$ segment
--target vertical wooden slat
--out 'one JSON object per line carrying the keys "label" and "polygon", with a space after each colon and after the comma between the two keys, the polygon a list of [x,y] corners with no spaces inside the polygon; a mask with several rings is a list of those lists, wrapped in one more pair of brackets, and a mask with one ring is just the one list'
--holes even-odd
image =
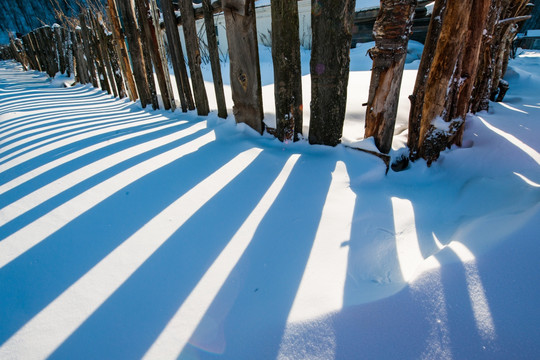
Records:
{"label": "vertical wooden slat", "polygon": [[112,35],[108,35],[106,38],[107,49],[112,69],[113,73],[113,77],[116,84],[116,88],[118,93],[118,98],[123,98],[127,96],[126,91],[124,84],[124,80],[118,57],[118,53],[116,51]]}
{"label": "vertical wooden slat", "polygon": [[94,87],[98,87],[98,80],[94,63],[93,58],[93,54],[91,48],[92,48],[90,35],[86,19],[84,13],[80,13],[79,16],[81,31],[83,46],[84,53],[86,61],[87,68],[90,76],[90,80]]}
{"label": "vertical wooden slat", "polygon": [[184,112],[195,109],[189,81],[179,34],[177,26],[177,22],[173,7],[171,0],[161,0],[161,4],[168,42],[169,50],[174,71],[178,91],[180,98],[182,110]]}
{"label": "vertical wooden slat", "polygon": [[179,3],[183,22],[182,26],[186,43],[186,48],[188,57],[188,61],[196,106],[198,115],[208,115],[209,111],[209,106],[203,77],[200,66],[201,62],[201,58],[193,10],[193,4],[191,0],[181,0]]}
{"label": "vertical wooden slat", "polygon": [[263,119],[264,115],[262,103],[262,93],[258,46],[257,36],[255,6],[253,0],[246,0],[246,8],[242,9],[243,15],[238,12],[235,7],[230,8],[226,7],[226,2],[223,2],[230,58],[230,70],[232,95],[234,104],[233,109],[233,113],[237,123],[245,123],[257,131],[262,134],[264,128]]}
{"label": "vertical wooden slat", "polygon": [[340,143],[342,135],[346,107],[348,78],[349,74],[350,50],[352,39],[352,30],[355,4],[354,0],[312,0],[312,52],[310,64],[312,94],[309,139],[310,144],[320,144],[334,146]]}
{"label": "vertical wooden slat", "polygon": [[169,96],[169,104],[172,111],[176,111],[176,104],[173,91],[166,52],[164,42],[164,32],[162,32],[160,26],[160,22],[159,9],[157,5],[156,0],[150,0],[150,13],[156,37],[155,40],[156,41],[162,66],[165,84],[167,89],[167,93]]}
{"label": "vertical wooden slat", "polygon": [[64,74],[66,69],[64,47],[61,31],[61,27],[59,26],[54,26],[53,29],[53,33],[56,45],[57,53],[57,57],[59,66],[59,70],[61,74]]}
{"label": "vertical wooden slat", "polygon": [[105,81],[106,82],[108,81],[109,88],[115,97],[118,97],[118,93],[114,79],[113,69],[112,68],[107,47],[107,41],[105,33],[102,25],[99,21],[95,15],[91,15],[92,25],[93,23],[94,32],[97,37],[97,44],[99,49],[100,56],[103,62]]}
{"label": "vertical wooden slat", "polygon": [[221,118],[227,118],[227,111],[225,99],[219,54],[217,39],[213,14],[213,9],[211,5],[211,0],[203,0],[202,4],[208,48],[210,61],[212,70],[213,80],[218,109],[218,116]]}
{"label": "vertical wooden slat", "polygon": [[132,101],[136,101],[138,97],[137,91],[131,67],[124,37],[122,34],[118,12],[115,1],[113,0],[108,0],[107,12],[111,23],[113,40],[122,74],[126,84],[126,88],[129,96]]}
{"label": "vertical wooden slat", "polygon": [[[139,21],[142,33],[140,38],[143,42],[143,47],[147,49],[151,59],[151,63],[153,63],[164,107],[167,111],[171,108],[167,85],[163,68],[163,63],[158,48],[156,32],[152,18],[149,5],[147,0],[135,0],[135,2],[139,16]],[[153,73],[152,75],[152,81],[153,79]]]}
{"label": "vertical wooden slat", "polygon": [[272,0],[271,4],[272,24],[272,53],[274,68],[274,90],[276,113],[276,137],[282,141],[297,141],[302,131],[302,90],[299,27],[299,21],[297,0]]}
{"label": "vertical wooden slat", "polygon": [[92,52],[98,75],[98,79],[100,84],[101,89],[111,94],[111,91],[105,66],[105,62],[104,59],[99,42],[96,27],[94,23],[94,17],[92,13],[88,11],[85,11],[85,14],[88,26],[88,30],[90,38],[90,43],[92,47]]}
{"label": "vertical wooden slat", "polygon": [[137,20],[142,48],[142,52],[145,66],[147,81],[149,88],[151,99],[152,106],[154,110],[159,108],[159,104],[157,96],[157,90],[155,82],[154,73],[153,61],[149,44],[151,40],[146,36],[148,35],[143,26],[148,24],[148,18],[147,20],[148,13],[143,9],[141,12],[137,5],[137,0],[133,0],[135,1],[135,11],[137,18]]}
{"label": "vertical wooden slat", "polygon": [[28,34],[29,39],[32,45],[36,61],[37,66],[36,70],[41,71],[39,72],[44,71],[43,66],[41,60],[41,55],[39,49],[40,49],[37,40],[37,38],[35,30]]}
{"label": "vertical wooden slat", "polygon": [[134,77],[142,107],[144,108],[152,101],[146,74],[145,65],[139,32],[137,26],[136,17],[131,0],[118,0],[117,4],[122,18],[130,55]]}
{"label": "vertical wooden slat", "polygon": [[61,32],[64,45],[65,52],[64,52],[66,67],[66,72],[69,77],[73,72],[73,51],[72,47],[70,31],[69,30],[65,28],[61,28]]}

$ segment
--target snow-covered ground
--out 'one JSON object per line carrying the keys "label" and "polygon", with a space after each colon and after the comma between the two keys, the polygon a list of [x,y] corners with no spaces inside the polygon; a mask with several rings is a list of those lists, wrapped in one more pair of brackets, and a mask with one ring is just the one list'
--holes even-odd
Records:
{"label": "snow-covered ground", "polygon": [[[134,358],[233,359],[526,359],[540,358],[540,265],[540,52],[522,52],[511,64],[507,78],[511,87],[504,103],[492,104],[489,112],[469,117],[463,148],[449,150],[429,169],[421,160],[403,172],[385,174],[385,166],[378,158],[341,145],[335,148],[311,146],[305,142],[285,144],[227,120],[187,113],[144,110],[126,100],[119,100],[88,86],[60,87],[65,78],[52,81],[38,72],[24,72],[13,62],[0,62],[0,359],[130,359]],[[369,65],[363,48],[354,50],[344,142],[352,144],[363,139],[363,107],[369,84]],[[407,64],[393,157],[403,151],[409,96],[418,62]],[[273,114],[271,77],[263,54],[265,112],[271,124]],[[309,117],[308,53],[304,53],[304,116]]]}

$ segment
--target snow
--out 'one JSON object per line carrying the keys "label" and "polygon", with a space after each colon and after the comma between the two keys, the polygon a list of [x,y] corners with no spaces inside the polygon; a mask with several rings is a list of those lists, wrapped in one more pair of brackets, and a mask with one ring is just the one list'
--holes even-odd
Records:
{"label": "snow", "polygon": [[[538,295],[540,290],[538,265],[540,216],[540,52],[521,50],[506,74],[510,89],[503,103],[492,103],[490,111],[467,117],[464,146],[447,151],[429,168],[420,160],[403,172],[386,174],[382,160],[348,146],[373,150],[373,139],[362,139],[371,63],[365,52],[372,44],[362,44],[352,51],[344,145],[333,148],[309,145],[305,141],[283,144],[266,134],[262,137],[246,126],[209,115],[141,109],[140,104],[114,98],[87,85],[63,86],[73,81],[59,74],[53,79],[35,71],[25,72],[14,62],[0,62],[0,359],[83,358],[284,359],[428,358],[447,359],[540,358]],[[391,154],[394,159],[405,151],[409,101],[419,62],[420,45],[411,43],[402,90],[396,133]],[[271,51],[261,48],[265,121],[274,122]],[[302,50],[304,120],[309,124],[309,51]],[[217,109],[208,65],[204,69],[211,108]],[[230,115],[232,105],[230,87],[224,86]],[[228,84],[228,64],[223,64],[224,78]]]}

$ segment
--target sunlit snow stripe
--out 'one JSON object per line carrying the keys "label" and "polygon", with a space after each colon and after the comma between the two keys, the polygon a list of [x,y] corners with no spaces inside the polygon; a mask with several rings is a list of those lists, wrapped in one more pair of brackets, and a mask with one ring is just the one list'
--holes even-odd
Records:
{"label": "sunlit snow stripe", "polygon": [[146,175],[188,154],[195,152],[201,147],[215,140],[215,134],[213,131],[190,142],[151,158],[117,174],[68,201],[6,238],[0,241],[0,269],[79,216],[106,199],[118,191]]}
{"label": "sunlit snow stripe", "polygon": [[112,110],[108,108],[97,111],[80,111],[80,114],[74,114],[67,110],[56,112],[53,114],[46,114],[40,113],[36,116],[47,118],[39,121],[34,121],[18,122],[8,129],[0,132],[0,138],[2,142],[14,141],[19,138],[29,138],[30,135],[43,133],[48,130],[57,130],[62,131],[66,126],[83,122],[88,125],[97,124],[99,125],[102,121],[99,119],[116,120],[127,119],[132,119],[132,115],[127,112],[114,111],[114,116],[107,112]]}
{"label": "sunlit snow stripe", "polygon": [[475,319],[477,328],[481,337],[486,341],[493,341],[496,337],[496,331],[490,308],[480,276],[476,264],[476,260],[474,254],[462,243],[457,241],[453,241],[447,246],[459,257],[463,264],[465,271],[468,292],[472,307],[473,312]]}
{"label": "sunlit snow stripe", "polygon": [[528,114],[528,112],[521,110],[503,102],[499,102],[497,103],[508,109],[514,111],[529,115]]}
{"label": "sunlit snow stripe", "polygon": [[2,226],[28,211],[66,190],[89,178],[126,160],[171,143],[206,128],[206,121],[202,121],[186,129],[130,147],[89,164],[70,173],[42,187],[12,203],[0,209],[0,226]]}
{"label": "sunlit snow stripe", "polygon": [[[75,125],[64,126],[30,136],[26,137],[6,145],[2,146],[2,151],[5,152],[14,148],[28,144],[33,147],[35,147],[41,144],[53,141],[56,139],[66,136],[66,132],[81,129],[88,131],[92,131],[95,127],[109,124],[110,125],[120,122],[124,116],[115,118],[107,117],[108,120],[89,121],[85,120],[70,122]],[[26,149],[22,149],[2,157],[0,161],[4,161],[24,151]],[[32,144],[33,140],[38,142],[36,144]]]}
{"label": "sunlit snow stripe", "polygon": [[[157,121],[160,117],[155,117],[151,118],[141,117],[142,120],[128,121],[119,125],[115,125],[101,126],[96,129],[85,129],[69,134],[65,137],[60,136],[53,139],[48,139],[38,143],[29,145],[28,148],[21,149],[6,156],[7,158],[11,158],[6,162],[0,165],[0,172],[5,171],[27,161],[51,151],[55,150],[98,135],[109,133],[109,132],[128,128],[150,123]],[[21,155],[17,156],[18,154],[28,150],[29,147],[33,149]]]}
{"label": "sunlit snow stripe", "polygon": [[392,197],[393,213],[395,232],[395,237],[397,254],[400,267],[403,278],[406,282],[412,281],[418,273],[418,269],[424,260],[419,245],[416,230],[414,211],[412,204],[409,200]]}
{"label": "sunlit snow stripe", "polygon": [[288,318],[288,322],[302,321],[334,311],[340,310],[343,305],[343,295],[346,278],[349,248],[347,243],[350,239],[352,222],[356,199],[356,195],[349,187],[350,181],[345,164],[339,160],[336,165],[329,188],[312,248],[296,295]]}
{"label": "sunlit snow stripe", "polygon": [[168,323],[157,339],[144,356],[144,359],[175,359],[179,356],[193,334],[233,269],[249,245],[260,223],[280,193],[300,155],[293,155],[289,159],[280,173],[257,205],[224,249],[210,267]]}
{"label": "sunlit snow stripe", "polygon": [[[5,342],[0,348],[0,359],[14,353],[22,359],[43,359],[48,357],[126,281],[130,276],[196,212],[254,161],[263,150],[254,148],[240,154],[190,190],[165,209],[110,253]],[[71,316],[64,316],[67,312]]]}
{"label": "sunlit snow stripe", "polygon": [[[84,148],[49,162],[35,169],[31,170],[12,180],[4,184],[0,185],[0,195],[36,177],[61,165],[78,158],[108,146],[130,139],[143,136],[169,128],[187,123],[187,121],[178,121],[176,122],[171,122],[164,125],[148,129],[109,139],[105,141]],[[90,136],[94,136],[102,134],[111,133],[121,130],[126,130],[134,127],[138,127],[156,122],[156,120],[152,119],[142,121],[136,124],[122,125],[103,129],[92,132]]]}
{"label": "sunlit snow stripe", "polygon": [[[290,350],[294,348],[295,327],[304,321],[316,319],[333,312],[338,311],[343,307],[343,298],[347,272],[349,248],[347,243],[350,239],[356,199],[356,195],[349,187],[350,181],[345,164],[339,160],[332,175],[332,179],[323,208],[321,217],[314,241],[300,284],[291,309],[288,316],[286,328],[280,344],[278,359],[288,359],[294,357]],[[326,342],[318,348],[324,349],[324,353],[318,353],[314,359],[333,358],[335,355],[336,339],[332,328],[324,324],[324,320],[316,320],[321,322],[317,326],[323,329],[324,336],[317,340]],[[308,354],[311,359],[315,354]]]}
{"label": "sunlit snow stripe", "polygon": [[519,173],[515,172],[513,172],[514,174],[520,178],[525,182],[530,185],[534,187],[540,187],[540,184],[535,182],[531,180],[525,176]]}
{"label": "sunlit snow stripe", "polygon": [[502,130],[497,128],[489,123],[481,117],[478,118],[483,122],[486,127],[506,139],[511,143],[520,149],[532,158],[536,163],[540,165],[540,154],[535,150],[514,136]]}

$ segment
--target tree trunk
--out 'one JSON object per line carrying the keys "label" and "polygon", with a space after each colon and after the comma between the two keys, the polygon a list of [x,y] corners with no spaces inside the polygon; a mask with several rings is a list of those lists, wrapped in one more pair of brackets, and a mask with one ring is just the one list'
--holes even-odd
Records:
{"label": "tree trunk", "polygon": [[182,111],[187,113],[187,110],[194,110],[195,108],[186,68],[181,42],[178,31],[176,18],[171,0],[160,0],[168,41],[169,50],[176,80],[177,87],[181,103]]}
{"label": "tree trunk", "polygon": [[466,1],[453,1],[448,3],[437,47],[426,86],[419,141],[420,146],[419,153],[430,164],[439,157],[440,152],[448,146],[449,138],[458,130],[462,122],[461,120],[442,125],[441,120],[446,121],[450,120],[444,118],[447,105],[448,90],[452,85],[451,81],[459,64],[461,48],[465,42],[472,2]]}
{"label": "tree trunk", "polygon": [[365,138],[373,136],[377,147],[382,153],[390,153],[397,114],[402,77],[407,53],[408,42],[411,32],[413,17],[417,2],[416,0],[382,0],[380,10],[374,27],[375,47],[368,52],[373,60],[373,66],[367,108],[365,127]]}
{"label": "tree trunk", "polygon": [[131,0],[119,0],[118,5],[123,21],[124,28],[129,49],[133,72],[136,84],[142,107],[145,108],[152,100],[146,75],[145,64],[143,56],[141,42],[134,11]]}
{"label": "tree trunk", "polygon": [[183,25],[182,26],[186,43],[186,48],[188,57],[188,61],[196,106],[198,115],[208,115],[209,111],[209,106],[204,81],[200,67],[201,61],[197,32],[193,12],[193,4],[191,0],[180,0],[179,4],[183,21]]}
{"label": "tree trunk", "polygon": [[297,0],[272,0],[271,4],[272,26],[272,53],[274,68],[274,91],[276,111],[276,137],[281,141],[297,141],[302,132],[303,121],[302,116],[302,82],[299,33],[299,21]]}
{"label": "tree trunk", "polygon": [[236,123],[245,123],[257,131],[262,134],[264,128],[263,119],[264,115],[262,103],[262,93],[259,58],[254,0],[240,0],[245,2],[245,5],[242,9],[230,8],[225,1],[223,2],[226,25],[230,59],[230,71],[232,96],[234,104],[233,109]]}
{"label": "tree trunk", "polygon": [[218,117],[223,118],[227,118],[227,109],[225,99],[219,54],[218,46],[216,37],[217,37],[215,29],[213,13],[213,8],[211,4],[211,0],[203,0],[202,4],[203,4],[204,19],[207,39],[209,55],[212,71],[214,87],[218,109]]}
{"label": "tree trunk", "polygon": [[411,102],[408,131],[408,140],[407,145],[410,152],[410,159],[415,160],[419,158],[418,153],[420,130],[426,85],[431,69],[432,61],[435,55],[436,49],[442,26],[447,0],[436,0],[434,7],[425,42],[421,60],[418,71],[415,86],[412,94],[409,98]]}
{"label": "tree trunk", "polygon": [[346,108],[347,90],[349,74],[350,52],[355,1],[351,0],[312,0],[312,52],[310,66],[312,84],[311,89],[312,96],[311,105],[311,114],[309,134],[309,143],[314,144],[320,144],[334,146],[340,143],[342,134]]}
{"label": "tree trunk", "polygon": [[118,17],[118,11],[114,0],[108,0],[108,5],[107,12],[111,23],[113,39],[119,62],[127,87],[129,97],[132,101],[136,101],[138,97],[137,91],[128,55],[124,38],[121,31],[120,21]]}

